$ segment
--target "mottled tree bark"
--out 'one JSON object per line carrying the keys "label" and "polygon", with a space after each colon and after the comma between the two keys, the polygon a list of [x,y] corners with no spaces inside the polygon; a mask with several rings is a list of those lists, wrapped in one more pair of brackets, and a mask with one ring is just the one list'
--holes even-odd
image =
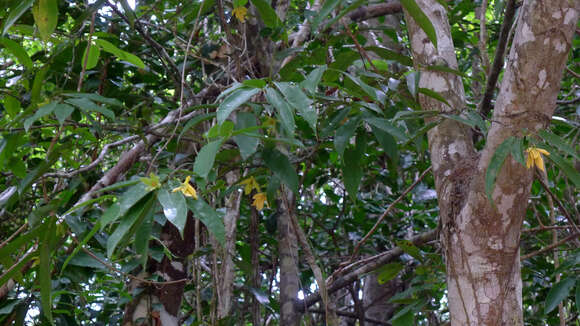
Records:
{"label": "mottled tree bark", "polygon": [[[522,136],[525,130],[532,133],[548,126],[554,109],[560,82],[580,10],[580,1],[554,0],[525,1],[520,11],[519,21],[496,103],[491,127],[487,136],[487,143],[479,156],[475,153],[468,128],[450,120],[445,120],[429,132],[429,145],[439,202],[442,227],[441,240],[445,248],[449,306],[452,325],[523,325],[522,292],[519,257],[520,228],[525,214],[533,173],[508,156],[499,173],[492,197],[495,205],[490,202],[485,193],[485,174],[492,156],[499,145],[509,136]],[[416,0],[433,24],[437,34],[437,50],[410,16],[406,13],[415,64],[422,67],[434,64],[445,64],[452,68],[457,68],[447,15],[444,8],[436,0]],[[463,85],[457,76],[421,68],[421,80],[419,86],[433,90],[444,96],[452,107],[423,95],[419,97],[422,108],[458,114],[463,107]]]}
{"label": "mottled tree bark", "polygon": [[[363,300],[365,315],[365,317],[376,320],[387,322],[392,318],[397,307],[397,305],[389,302],[389,299],[395,294],[403,291],[405,286],[403,282],[399,277],[382,284],[378,282],[378,273],[372,273],[364,279],[363,294]],[[379,325],[372,322],[366,322],[366,325],[371,326]]]}

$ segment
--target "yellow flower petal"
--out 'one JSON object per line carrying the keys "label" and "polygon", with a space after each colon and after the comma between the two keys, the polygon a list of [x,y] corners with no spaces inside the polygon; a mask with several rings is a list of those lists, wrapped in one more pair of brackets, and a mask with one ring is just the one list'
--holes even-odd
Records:
{"label": "yellow flower petal", "polygon": [[540,153],[544,155],[549,156],[550,154],[549,152],[545,150],[540,148],[536,148],[536,150]]}
{"label": "yellow flower petal", "polygon": [[543,160],[542,155],[550,155],[549,152],[543,149],[534,147],[531,147],[526,150],[527,153],[526,166],[528,169],[534,166],[537,166],[541,171],[545,171],[545,168]]}
{"label": "yellow flower petal", "polygon": [[253,196],[254,202],[253,200],[252,206],[256,207],[256,209],[261,210],[264,208],[264,205],[268,207],[269,207],[268,203],[267,202],[267,197],[265,193],[258,193]]}
{"label": "yellow flower petal", "polygon": [[188,197],[192,197],[197,200],[198,198],[197,193],[195,189],[189,182],[191,177],[187,176],[184,182],[178,187],[173,189],[172,192],[174,192],[181,191],[184,195]]}
{"label": "yellow flower petal", "polygon": [[233,14],[240,22],[244,23],[246,18],[247,10],[247,8],[243,6],[241,6],[233,9]]}
{"label": "yellow flower petal", "polygon": [[241,185],[244,185],[244,193],[245,195],[249,195],[252,191],[254,188],[256,191],[257,192],[261,192],[259,184],[257,182],[254,177],[250,177],[240,182]]}

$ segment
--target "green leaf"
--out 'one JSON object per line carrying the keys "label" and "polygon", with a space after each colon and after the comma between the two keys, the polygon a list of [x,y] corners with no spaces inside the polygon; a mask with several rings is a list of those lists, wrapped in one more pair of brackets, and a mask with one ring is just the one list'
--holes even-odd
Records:
{"label": "green leaf", "polygon": [[96,93],[79,93],[75,92],[73,93],[63,93],[64,96],[76,98],[85,98],[92,101],[106,104],[112,106],[122,107],[124,105],[119,100],[112,98],[108,98]]}
{"label": "green leaf", "polygon": [[373,52],[382,58],[386,60],[389,60],[396,61],[406,66],[412,67],[413,65],[413,60],[409,57],[400,54],[396,52],[392,51],[388,49],[375,46],[369,46],[371,47],[366,47],[365,49]]}
{"label": "green leaf", "polygon": [[[93,237],[100,228],[101,226],[101,221],[99,220],[93,227],[76,247],[73,251],[67,258],[60,269],[60,275],[64,275],[63,274],[66,268],[69,263],[75,265],[73,262],[74,259],[82,248],[87,244],[89,240],[93,238]],[[100,268],[101,268],[105,267],[100,263],[98,263]],[[95,261],[94,258],[91,258],[91,260]]]}
{"label": "green leaf", "polygon": [[418,92],[435,99],[451,107],[451,106],[444,97],[435,91],[432,90],[427,88],[420,88],[419,87]]}
{"label": "green leaf", "polygon": [[210,206],[201,198],[197,200],[187,200],[188,207],[193,211],[195,217],[199,219],[202,222],[218,241],[223,247],[225,244],[225,227],[221,216]]}
{"label": "green leaf", "polygon": [[40,287],[41,303],[43,313],[49,321],[53,324],[52,311],[52,301],[51,290],[52,292],[51,277],[52,270],[51,263],[51,241],[55,238],[56,220],[55,218],[50,218],[44,223],[48,223],[47,229],[41,238],[39,249],[39,266],[38,275]]}
{"label": "green leaf", "polygon": [[[379,91],[375,88],[374,88],[367,84],[359,78],[352,75],[346,72],[342,73],[348,78],[356,85],[366,93],[370,98],[376,102],[378,102],[377,91]],[[346,82],[345,85],[346,87]],[[352,92],[355,93],[357,92]]]}
{"label": "green leaf", "polygon": [[115,221],[120,217],[121,217],[120,203],[116,202],[109,206],[101,216],[99,223],[101,227],[101,231],[103,229],[109,224]]}
{"label": "green leaf", "polygon": [[9,95],[5,95],[3,103],[5,109],[8,114],[8,116],[13,117],[17,115],[20,112],[21,108],[21,104],[18,99]]}
{"label": "green leaf", "polygon": [[97,39],[93,41],[103,50],[115,56],[119,59],[127,62],[139,68],[144,69],[145,65],[142,60],[138,57],[128,52],[121,50],[111,43],[103,39]]}
{"label": "green leaf", "polygon": [[17,1],[12,1],[13,5],[8,11],[8,16],[4,19],[4,23],[2,29],[2,35],[4,35],[10,28],[21,16],[25,12],[31,7],[35,0],[19,0]]}
{"label": "green leaf", "polygon": [[433,44],[436,49],[437,47],[437,37],[435,29],[433,25],[429,19],[417,4],[414,0],[400,0],[401,4],[404,8],[417,24],[425,33],[429,39]]}
{"label": "green leaf", "polygon": [[[154,218],[154,214],[148,214],[143,221],[140,226],[139,225],[135,234],[134,246],[137,257],[141,262],[144,270],[148,261],[149,241],[153,230]],[[151,211],[154,212],[155,208]],[[187,207],[186,210],[187,213]]]}
{"label": "green leaf", "polygon": [[391,321],[392,326],[414,326],[414,317],[415,313],[412,311],[408,311],[404,314],[399,316],[400,315],[395,316],[398,317],[393,319]]}
{"label": "green leaf", "polygon": [[282,182],[288,186],[290,190],[297,194],[298,190],[299,182],[298,177],[294,168],[288,159],[287,156],[275,149],[265,149],[262,153],[262,157],[266,165]]}
{"label": "green leaf", "polygon": [[[69,263],[70,265],[83,267],[94,268],[104,270],[108,270],[108,268],[100,262],[88,254],[84,252],[80,252],[71,259]],[[96,252],[92,253],[103,261],[110,263],[106,257],[100,253]]]}
{"label": "green leaf", "polygon": [[245,80],[241,83],[244,85],[252,88],[256,88],[263,89],[267,84],[267,82],[263,79],[248,79],[250,80]]}
{"label": "green leaf", "polygon": [[571,163],[566,160],[556,153],[556,150],[550,146],[545,146],[551,154],[547,157],[558,166],[571,181],[575,184],[577,188],[580,188],[580,175]]}
{"label": "green leaf", "polygon": [[34,115],[26,119],[23,124],[25,131],[29,132],[28,131],[30,127],[34,122],[43,117],[48,115],[53,112],[57,105],[57,103],[53,102],[50,103],[45,105],[41,107],[36,111]]}
{"label": "green leaf", "polygon": [[330,14],[341,1],[342,0],[325,0],[318,14],[313,20],[311,23],[311,29],[313,32],[317,31],[318,27],[322,21],[323,21],[328,18]]}
{"label": "green leaf", "polygon": [[216,155],[222,143],[222,139],[218,139],[207,144],[200,150],[196,158],[194,165],[194,172],[202,178],[207,179],[212,167],[213,167]]}
{"label": "green leaf", "polygon": [[[86,59],[86,69],[89,70],[93,68],[97,65],[100,55],[100,48],[95,44],[91,44],[90,48],[86,46],[82,57],[81,67],[85,66],[85,61]],[[88,55],[87,53],[88,50]]]}
{"label": "green leaf", "polygon": [[6,283],[9,279],[16,278],[18,274],[20,274],[21,271],[24,266],[37,257],[37,252],[33,252],[21,259],[14,265],[10,271],[4,271],[2,275],[1,273],[0,280],[0,285],[2,285]]}
{"label": "green leaf", "polygon": [[183,194],[179,192],[174,192],[170,193],[165,189],[160,189],[157,193],[157,197],[163,208],[164,214],[168,221],[170,222],[178,229],[181,236],[183,239],[185,225],[187,221],[187,209],[186,200]]}
{"label": "green leaf", "polygon": [[316,133],[317,128],[316,127],[318,116],[316,110],[312,106],[312,100],[306,96],[306,94],[298,87],[289,83],[281,82],[279,83],[275,83],[277,87],[285,97],[288,102],[293,106],[308,123],[314,132]]}
{"label": "green leaf", "polygon": [[401,271],[404,269],[404,265],[399,263],[394,262],[396,263],[390,263],[379,268],[377,272],[378,274],[377,279],[379,284],[384,284],[395,278],[399,273]]}
{"label": "green leaf", "polygon": [[343,157],[345,149],[349,143],[350,140],[354,134],[359,124],[360,120],[360,116],[350,118],[347,122],[337,129],[335,134],[334,141],[334,146],[337,152]]}
{"label": "green leaf", "polygon": [[145,219],[148,216],[153,213],[151,209],[155,201],[152,195],[140,202],[142,204],[133,206],[121,220],[115,231],[111,234],[107,240],[107,257],[111,258],[116,248],[120,243],[122,241],[127,243],[137,229]]}
{"label": "green leaf", "polygon": [[569,296],[570,292],[576,281],[575,277],[571,277],[564,279],[552,286],[547,295],[545,302],[545,306],[544,313],[547,314],[553,310],[556,307],[565,299]]}
{"label": "green leaf", "polygon": [[72,105],[77,107],[81,110],[86,112],[93,111],[101,113],[107,117],[111,119],[115,118],[114,112],[106,108],[95,103],[87,98],[73,98],[65,100],[65,102]]}
{"label": "green leaf", "polygon": [[36,4],[33,6],[32,11],[36,25],[38,29],[40,35],[43,40],[48,40],[50,36],[57,26],[58,20],[58,0],[37,0]]}
{"label": "green leaf", "polygon": [[251,0],[252,3],[256,8],[265,25],[270,28],[274,28],[283,25],[281,21],[274,10],[267,1],[263,0]]}
{"label": "green leaf", "polygon": [[506,158],[509,153],[510,155],[512,148],[512,144],[516,139],[513,137],[509,137],[500,144],[493,155],[486,171],[485,180],[486,194],[489,200],[493,203],[492,194],[495,184],[496,177]]}
{"label": "green leaf", "polygon": [[110,223],[115,221],[122,216],[132,207],[144,197],[151,191],[146,185],[142,183],[137,180],[137,183],[131,187],[123,194],[118,202],[110,206],[100,218],[101,228],[105,227]]}
{"label": "green leaf", "polygon": [[222,124],[229,116],[234,110],[243,104],[260,91],[260,89],[252,88],[239,88],[229,94],[223,101],[219,106],[217,110],[217,116],[218,124]]}
{"label": "green leaf", "polygon": [[359,186],[363,176],[363,172],[362,167],[359,163],[361,158],[357,150],[355,149],[347,149],[344,154],[344,162],[342,171],[344,182],[345,187],[352,200],[355,201]]}
{"label": "green leaf", "polygon": [[28,69],[33,69],[33,62],[30,57],[27,53],[25,49],[18,43],[7,38],[0,38],[0,44],[4,46],[18,61],[21,64]]}
{"label": "green leaf", "polygon": [[415,100],[416,98],[419,87],[420,73],[417,71],[411,71],[405,76],[406,84],[410,94],[412,95]]}
{"label": "green leaf", "polygon": [[373,126],[371,126],[373,134],[374,134],[383,149],[389,157],[393,160],[394,164],[397,164],[399,159],[399,152],[398,148],[397,143],[394,137],[380,129]]}
{"label": "green leaf", "polygon": [[365,118],[364,120],[371,125],[383,131],[388,133],[401,141],[407,141],[408,137],[406,136],[404,131],[397,127],[388,120],[381,118]]}
{"label": "green leaf", "polygon": [[575,293],[576,307],[577,311],[580,311],[580,280],[579,278],[576,282],[576,289]]}
{"label": "green leaf", "polygon": [[321,80],[324,73],[327,69],[327,65],[322,65],[312,70],[308,75],[305,80],[301,82],[301,86],[312,94],[316,93],[317,90]]}
{"label": "green leaf", "polygon": [[[259,144],[259,140],[258,138],[241,134],[233,137],[234,140],[238,146],[243,160],[245,160],[255,153],[257,149]],[[253,113],[245,112],[239,112],[236,117],[236,130],[242,130],[256,126],[256,117]]]}
{"label": "green leaf", "polygon": [[515,137],[514,141],[512,143],[511,154],[514,159],[523,166],[527,166],[526,165],[525,159],[523,154],[524,150],[523,145],[523,138]]}
{"label": "green leaf", "polygon": [[295,128],[294,113],[294,109],[289,104],[276,90],[271,88],[267,88],[265,94],[267,101],[275,107],[281,119],[282,125],[287,132],[290,137],[294,137]]}
{"label": "green leaf", "polygon": [[580,156],[576,150],[563,139],[555,134],[551,132],[545,130],[541,130],[538,134],[545,143],[562,151],[573,157],[577,160],[580,160]]}
{"label": "green leaf", "polygon": [[71,106],[67,104],[59,104],[61,103],[57,104],[53,111],[57,119],[61,125],[65,122],[65,121],[71,114],[74,110],[74,107]]}
{"label": "green leaf", "polygon": [[200,123],[204,121],[210,120],[214,118],[215,118],[216,114],[214,113],[205,113],[207,114],[202,114],[195,117],[187,122],[183,128],[179,136],[180,139],[189,129],[190,129],[194,127]]}

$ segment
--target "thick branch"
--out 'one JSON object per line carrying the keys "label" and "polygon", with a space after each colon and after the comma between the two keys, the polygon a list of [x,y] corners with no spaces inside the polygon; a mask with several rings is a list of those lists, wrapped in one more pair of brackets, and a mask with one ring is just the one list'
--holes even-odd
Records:
{"label": "thick branch", "polygon": [[358,22],[391,14],[399,13],[402,12],[402,7],[399,1],[393,1],[391,2],[383,3],[379,4],[360,7],[350,13],[348,16],[352,21]]}

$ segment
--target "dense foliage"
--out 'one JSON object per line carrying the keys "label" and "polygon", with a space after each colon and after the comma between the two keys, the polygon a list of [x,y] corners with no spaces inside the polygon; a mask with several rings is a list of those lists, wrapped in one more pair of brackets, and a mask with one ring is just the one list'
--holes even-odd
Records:
{"label": "dense foliage", "polygon": [[[487,40],[480,41],[479,2],[458,0],[446,2],[460,68],[456,71],[436,63],[432,68],[459,74],[463,78],[468,108],[465,115],[439,115],[418,105],[419,93],[446,102],[439,94],[418,87],[419,74],[414,69],[401,8],[377,17],[358,18],[354,13],[380,5],[365,1],[291,1],[284,18],[265,0],[138,1],[135,6],[127,1],[1,0],[2,31],[0,50],[0,318],[1,324],[120,325],[128,303],[142,290],[131,282],[166,282],[162,273],[145,274],[165,259],[177,259],[166,238],[168,226],[193,249],[184,260],[188,270],[179,320],[186,325],[217,324],[218,280],[228,234],[223,219],[232,196],[242,192],[233,260],[235,264],[233,305],[225,324],[247,325],[256,321],[275,326],[279,308],[278,220],[290,192],[297,201],[292,209],[310,245],[300,244],[300,300],[319,291],[312,262],[302,258],[312,255],[323,276],[342,277],[344,265],[399,247],[405,253],[376,270],[379,284],[397,281],[400,286],[384,301],[394,308],[388,319],[394,325],[440,325],[448,320],[445,293],[445,266],[436,240],[417,247],[404,239],[438,228],[438,204],[430,167],[426,133],[444,119],[456,119],[471,126],[480,148],[490,120],[478,111],[500,35],[506,1],[492,0],[485,12]],[[536,146],[547,150],[545,175],[538,169],[521,241],[525,321],[530,325],[558,324],[558,303],[562,303],[569,324],[577,323],[580,307],[579,196],[580,87],[580,38],[576,35],[550,131],[512,140],[497,153],[497,170],[508,153],[525,161],[525,148]],[[366,289],[360,279],[333,294],[341,318],[352,321],[360,318]],[[324,303],[317,303],[304,318],[309,325],[324,324]],[[429,22],[409,0],[401,1],[428,34]],[[101,177],[118,168],[121,161],[126,162],[112,182]],[[123,156],[138,147],[140,151],[135,159],[123,161]],[[201,221],[193,226],[187,218]],[[307,22],[311,31],[301,30]]]}

